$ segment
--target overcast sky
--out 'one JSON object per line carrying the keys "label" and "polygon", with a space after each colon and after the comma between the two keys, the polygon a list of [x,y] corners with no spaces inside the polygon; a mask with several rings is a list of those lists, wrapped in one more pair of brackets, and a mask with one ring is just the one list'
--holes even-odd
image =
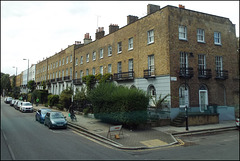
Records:
{"label": "overcast sky", "polygon": [[159,5],[161,8],[170,5],[178,7],[179,4],[184,5],[186,9],[197,11],[210,14],[229,18],[232,23],[236,25],[236,36],[239,37],[239,1],[69,1],[12,1],[1,1],[1,72],[12,75],[16,74],[16,70],[13,66],[17,67],[17,75],[28,68],[28,62],[24,58],[29,60],[29,66],[36,63],[44,58],[49,57],[60,51],[75,43],[75,41],[79,41],[83,42],[84,34],[89,32],[93,42],[95,39],[95,34],[97,27],[104,27],[105,35],[109,34],[108,27],[111,24],[118,24],[120,28],[127,25],[127,16],[130,15],[138,16],[140,18],[146,16],[147,12],[147,4],[152,4]]}

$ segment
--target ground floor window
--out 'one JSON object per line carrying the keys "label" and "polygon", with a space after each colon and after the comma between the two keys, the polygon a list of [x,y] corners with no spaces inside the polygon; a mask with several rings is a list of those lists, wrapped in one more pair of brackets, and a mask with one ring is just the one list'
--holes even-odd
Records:
{"label": "ground floor window", "polygon": [[187,106],[188,108],[189,106],[189,92],[188,87],[187,85],[185,89],[185,84],[184,84],[180,86],[179,91],[179,107],[182,107],[183,108]]}

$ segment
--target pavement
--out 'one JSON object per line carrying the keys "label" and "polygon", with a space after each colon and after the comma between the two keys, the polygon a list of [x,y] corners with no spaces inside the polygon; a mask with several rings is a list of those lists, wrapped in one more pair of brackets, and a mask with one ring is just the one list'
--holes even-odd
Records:
{"label": "pavement", "polygon": [[[61,111],[67,120],[68,122],[68,127],[96,140],[121,149],[133,150],[142,149],[148,149],[161,147],[165,146],[169,146],[180,143],[178,139],[177,140],[177,135],[187,135],[195,133],[205,133],[213,130],[218,131],[227,130],[236,128],[235,124],[235,120],[225,121],[221,121],[217,124],[213,124],[193,126],[189,126],[188,132],[185,127],[175,127],[170,125],[158,127],[153,127],[149,129],[141,130],[132,130],[124,128],[120,129],[123,135],[119,135],[119,131],[111,132],[112,136],[108,136],[108,132],[110,127],[115,126],[110,124],[104,123],[90,115],[91,116],[85,116],[81,114],[76,114],[77,121],[72,121],[68,115],[68,111]],[[36,106],[34,103],[33,107],[35,111],[36,110],[42,108],[48,108],[41,105]],[[60,111],[55,108],[50,108],[54,111]],[[117,133],[120,138],[114,138]]]}

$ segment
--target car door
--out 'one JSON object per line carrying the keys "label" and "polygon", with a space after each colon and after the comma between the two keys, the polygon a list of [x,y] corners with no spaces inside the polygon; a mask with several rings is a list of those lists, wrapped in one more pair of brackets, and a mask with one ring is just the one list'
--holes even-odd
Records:
{"label": "car door", "polygon": [[50,113],[47,113],[45,116],[45,124],[48,125],[49,125],[50,117]]}

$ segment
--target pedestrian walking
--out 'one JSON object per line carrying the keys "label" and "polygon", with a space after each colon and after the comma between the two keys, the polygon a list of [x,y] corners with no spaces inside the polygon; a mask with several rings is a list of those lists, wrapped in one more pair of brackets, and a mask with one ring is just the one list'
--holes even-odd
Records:
{"label": "pedestrian walking", "polygon": [[36,106],[38,106],[39,102],[39,98],[37,96],[36,102]]}

